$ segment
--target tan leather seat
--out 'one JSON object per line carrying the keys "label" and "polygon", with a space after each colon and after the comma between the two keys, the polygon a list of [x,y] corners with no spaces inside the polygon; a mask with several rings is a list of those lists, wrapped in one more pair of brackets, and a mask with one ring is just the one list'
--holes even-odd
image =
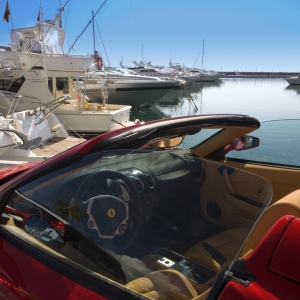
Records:
{"label": "tan leather seat", "polygon": [[159,300],[164,299],[173,299],[175,300],[192,299],[199,295],[186,277],[176,270],[167,269],[169,270],[162,270],[151,273],[144,277],[136,279],[126,284],[125,287],[135,291],[151,299]]}
{"label": "tan leather seat", "polygon": [[[219,271],[233,259],[237,251],[241,246],[248,233],[249,229],[240,227],[223,231],[204,240],[207,241],[220,251],[227,260],[226,262],[221,265],[217,263],[207,251],[203,248],[203,240],[188,250],[185,254],[185,256],[213,270]],[[293,215],[300,218],[300,190],[296,190],[268,207],[249,236],[240,254],[240,258],[251,252],[265,234],[280,217],[287,215]]]}
{"label": "tan leather seat", "polygon": [[215,261],[212,257],[204,247],[202,241],[191,248],[185,253],[185,257],[190,259],[200,264],[218,272],[221,270],[223,265],[227,265],[229,261],[233,260],[241,247],[243,242],[249,233],[250,228],[238,227],[236,228],[229,229],[219,233],[204,240],[208,242],[220,251],[225,258],[227,259],[225,263],[221,265]]}

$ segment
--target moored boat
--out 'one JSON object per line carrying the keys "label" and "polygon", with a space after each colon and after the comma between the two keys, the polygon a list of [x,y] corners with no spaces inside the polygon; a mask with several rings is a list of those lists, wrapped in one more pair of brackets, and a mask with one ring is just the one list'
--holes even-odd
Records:
{"label": "moored boat", "polygon": [[296,77],[290,77],[284,79],[291,85],[300,85],[300,77],[298,76],[294,76]]}

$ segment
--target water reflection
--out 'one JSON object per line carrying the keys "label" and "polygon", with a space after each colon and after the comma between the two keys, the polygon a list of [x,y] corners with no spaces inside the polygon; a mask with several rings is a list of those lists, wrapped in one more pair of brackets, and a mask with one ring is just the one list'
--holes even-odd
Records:
{"label": "water reflection", "polygon": [[156,105],[154,105],[149,108],[143,108],[131,109],[130,118],[130,120],[134,121],[134,120],[138,119],[141,121],[147,121],[156,120],[160,119],[167,118],[171,117],[171,115],[168,115],[156,107]]}
{"label": "water reflection", "polygon": [[221,80],[214,82],[197,82],[187,86],[181,90],[179,95],[180,101],[173,104],[167,103],[164,101],[159,101],[156,105],[157,108],[167,115],[170,115],[171,117],[188,116],[199,114],[202,114],[203,95],[203,91],[207,89],[220,89],[223,83]]}
{"label": "water reflection", "polygon": [[260,78],[248,79],[244,78],[232,79],[226,78],[214,83],[199,83],[185,87],[186,88],[176,93],[173,91],[166,96],[165,101],[160,101],[154,106],[149,109],[138,110],[132,112],[132,116],[140,119],[146,121],[170,117],[174,117],[187,116],[197,114],[246,114],[256,118],[261,122],[269,120],[299,118],[300,104],[299,98],[300,90],[300,86],[290,86],[284,79],[272,78],[268,78],[258,79]]}
{"label": "water reflection", "polygon": [[288,85],[285,89],[285,90],[290,91],[294,91],[297,93],[295,94],[300,94],[300,85]]}

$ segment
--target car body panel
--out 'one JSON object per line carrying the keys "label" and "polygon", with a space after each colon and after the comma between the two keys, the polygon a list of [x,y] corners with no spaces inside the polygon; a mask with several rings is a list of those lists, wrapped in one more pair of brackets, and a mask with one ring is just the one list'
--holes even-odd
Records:
{"label": "car body panel", "polygon": [[270,299],[298,299],[300,291],[299,280],[299,260],[297,259],[300,246],[298,236],[300,225],[300,219],[293,216],[284,216],[276,222],[249,256],[245,258],[247,271],[254,277],[253,281],[249,284],[242,284],[234,280],[231,281],[226,284],[218,299],[222,300],[229,299],[257,299],[261,300]]}

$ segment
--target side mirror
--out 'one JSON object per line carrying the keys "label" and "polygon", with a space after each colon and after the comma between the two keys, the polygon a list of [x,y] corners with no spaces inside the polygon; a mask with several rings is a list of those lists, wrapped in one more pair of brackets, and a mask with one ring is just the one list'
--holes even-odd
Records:
{"label": "side mirror", "polygon": [[63,246],[64,245],[64,241],[60,235],[54,228],[51,224],[41,217],[37,215],[32,215],[28,217],[27,218],[24,224],[24,230],[28,233],[30,234],[43,243],[59,248]]}
{"label": "side mirror", "polygon": [[234,140],[224,147],[224,154],[226,154],[231,151],[234,150],[238,151],[245,150],[257,147],[259,146],[259,138],[251,136],[245,135]]}

